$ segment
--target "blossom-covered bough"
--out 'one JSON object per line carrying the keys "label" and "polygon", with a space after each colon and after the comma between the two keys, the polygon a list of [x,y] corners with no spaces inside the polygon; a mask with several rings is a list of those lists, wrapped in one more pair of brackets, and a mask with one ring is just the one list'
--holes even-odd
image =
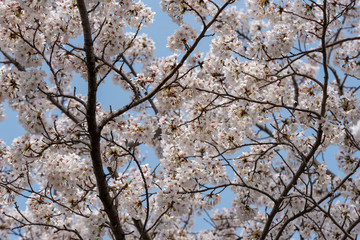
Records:
{"label": "blossom-covered bough", "polygon": [[[101,239],[107,236],[113,239],[349,239],[356,240],[360,230],[360,137],[358,83],[360,76],[360,19],[359,0],[277,0],[161,0],[160,5],[178,27],[168,39],[168,47],[172,55],[160,58],[154,57],[155,43],[142,30],[153,22],[154,14],[143,2],[131,0],[58,0],[0,0],[0,48],[2,59],[0,70],[0,95],[3,119],[5,103],[18,113],[18,120],[27,133],[14,139],[11,145],[1,141],[0,161],[0,237],[4,240],[16,235],[21,239]],[[121,95],[126,90],[132,97],[119,108],[103,106],[97,95],[110,79]],[[209,51],[204,54],[197,49],[204,39],[211,40]],[[195,220],[198,214],[207,216],[208,226]],[[231,206],[221,205],[223,197],[233,197]],[[87,93],[77,90],[83,83],[87,83]],[[150,147],[157,155],[144,155]]]}

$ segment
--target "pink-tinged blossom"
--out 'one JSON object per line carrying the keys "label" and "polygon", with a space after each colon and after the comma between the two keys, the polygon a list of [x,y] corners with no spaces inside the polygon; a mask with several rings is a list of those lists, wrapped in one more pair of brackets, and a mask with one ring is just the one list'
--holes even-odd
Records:
{"label": "pink-tinged blossom", "polygon": [[192,43],[196,38],[198,35],[197,31],[189,25],[185,24],[183,25],[182,25],[180,29],[176,30],[175,33],[168,37],[168,42],[167,47],[172,51],[179,50],[184,52],[190,48]]}

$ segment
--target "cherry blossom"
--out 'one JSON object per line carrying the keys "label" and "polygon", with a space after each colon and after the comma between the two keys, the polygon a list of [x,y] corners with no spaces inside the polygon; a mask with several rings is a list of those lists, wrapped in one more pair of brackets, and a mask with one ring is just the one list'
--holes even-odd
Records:
{"label": "cherry blossom", "polygon": [[[360,231],[360,219],[358,209],[360,202],[360,151],[359,65],[359,0],[295,0],[273,1],[269,0],[223,1],[199,0],[163,0],[158,3],[168,20],[177,24],[164,47],[171,53],[165,56],[155,56],[156,43],[151,37],[162,32],[149,33],[145,28],[157,22],[157,15],[152,9],[154,3],[130,0],[64,0],[58,1],[0,0],[0,108],[0,121],[6,118],[6,107],[16,111],[18,124],[26,133],[9,141],[0,140],[0,238],[39,239],[261,239],[357,239]],[[125,97],[109,103],[101,100],[99,94],[110,85]],[[208,48],[200,50],[200,43],[209,42]]]}

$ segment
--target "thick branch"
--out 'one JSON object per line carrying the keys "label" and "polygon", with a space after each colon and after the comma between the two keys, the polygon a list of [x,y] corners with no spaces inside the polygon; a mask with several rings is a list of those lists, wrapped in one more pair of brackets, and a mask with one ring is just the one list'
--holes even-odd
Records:
{"label": "thick branch", "polygon": [[12,57],[4,51],[1,49],[0,48],[0,52],[7,58],[10,63],[14,64],[15,67],[20,71],[25,71],[25,67],[23,66]]}
{"label": "thick branch", "polygon": [[87,113],[88,131],[90,139],[91,149],[91,155],[93,167],[99,194],[99,197],[104,205],[104,209],[110,221],[112,232],[117,240],[125,240],[125,234],[121,226],[116,206],[113,204],[113,200],[109,192],[109,187],[106,180],[106,176],[104,171],[101,157],[100,142],[100,131],[96,122],[96,106],[97,82],[94,50],[90,24],[84,0],[77,0],[77,3],[81,18],[84,38],[84,47],[86,54],[86,61],[88,77],[88,92]]}
{"label": "thick branch", "polygon": [[[322,126],[320,123],[317,133],[317,137],[315,142],[311,150],[307,156],[302,157],[303,161],[293,178],[284,190],[274,205],[273,209],[269,215],[262,232],[261,238],[259,239],[264,240],[269,232],[271,224],[276,215],[279,211],[282,203],[284,199],[295,185],[297,181],[303,173],[308,164],[310,160],[314,155],[321,144],[322,140],[323,131],[322,130]],[[323,22],[322,45],[323,64],[324,72],[324,78],[323,93],[320,114],[322,119],[326,113],[326,103],[328,95],[327,96],[328,78],[329,78],[327,66],[326,40],[327,23],[327,12],[326,14],[327,8],[326,6],[328,1],[324,0],[323,11]]]}

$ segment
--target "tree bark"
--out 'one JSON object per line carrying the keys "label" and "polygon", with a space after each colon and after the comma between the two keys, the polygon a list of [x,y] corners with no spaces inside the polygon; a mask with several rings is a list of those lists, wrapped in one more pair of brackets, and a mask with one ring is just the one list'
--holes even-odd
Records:
{"label": "tree bark", "polygon": [[77,0],[77,5],[80,13],[84,39],[84,47],[86,54],[86,61],[88,77],[88,89],[87,112],[88,131],[90,140],[91,150],[90,154],[92,159],[93,169],[96,178],[96,182],[100,199],[103,203],[104,209],[109,219],[113,236],[118,240],[125,240],[125,234],[120,223],[119,216],[113,200],[109,192],[109,187],[106,180],[106,176],[104,171],[101,157],[100,142],[100,131],[97,124],[96,119],[97,84],[96,67],[94,50],[90,24],[87,11],[84,0]]}

